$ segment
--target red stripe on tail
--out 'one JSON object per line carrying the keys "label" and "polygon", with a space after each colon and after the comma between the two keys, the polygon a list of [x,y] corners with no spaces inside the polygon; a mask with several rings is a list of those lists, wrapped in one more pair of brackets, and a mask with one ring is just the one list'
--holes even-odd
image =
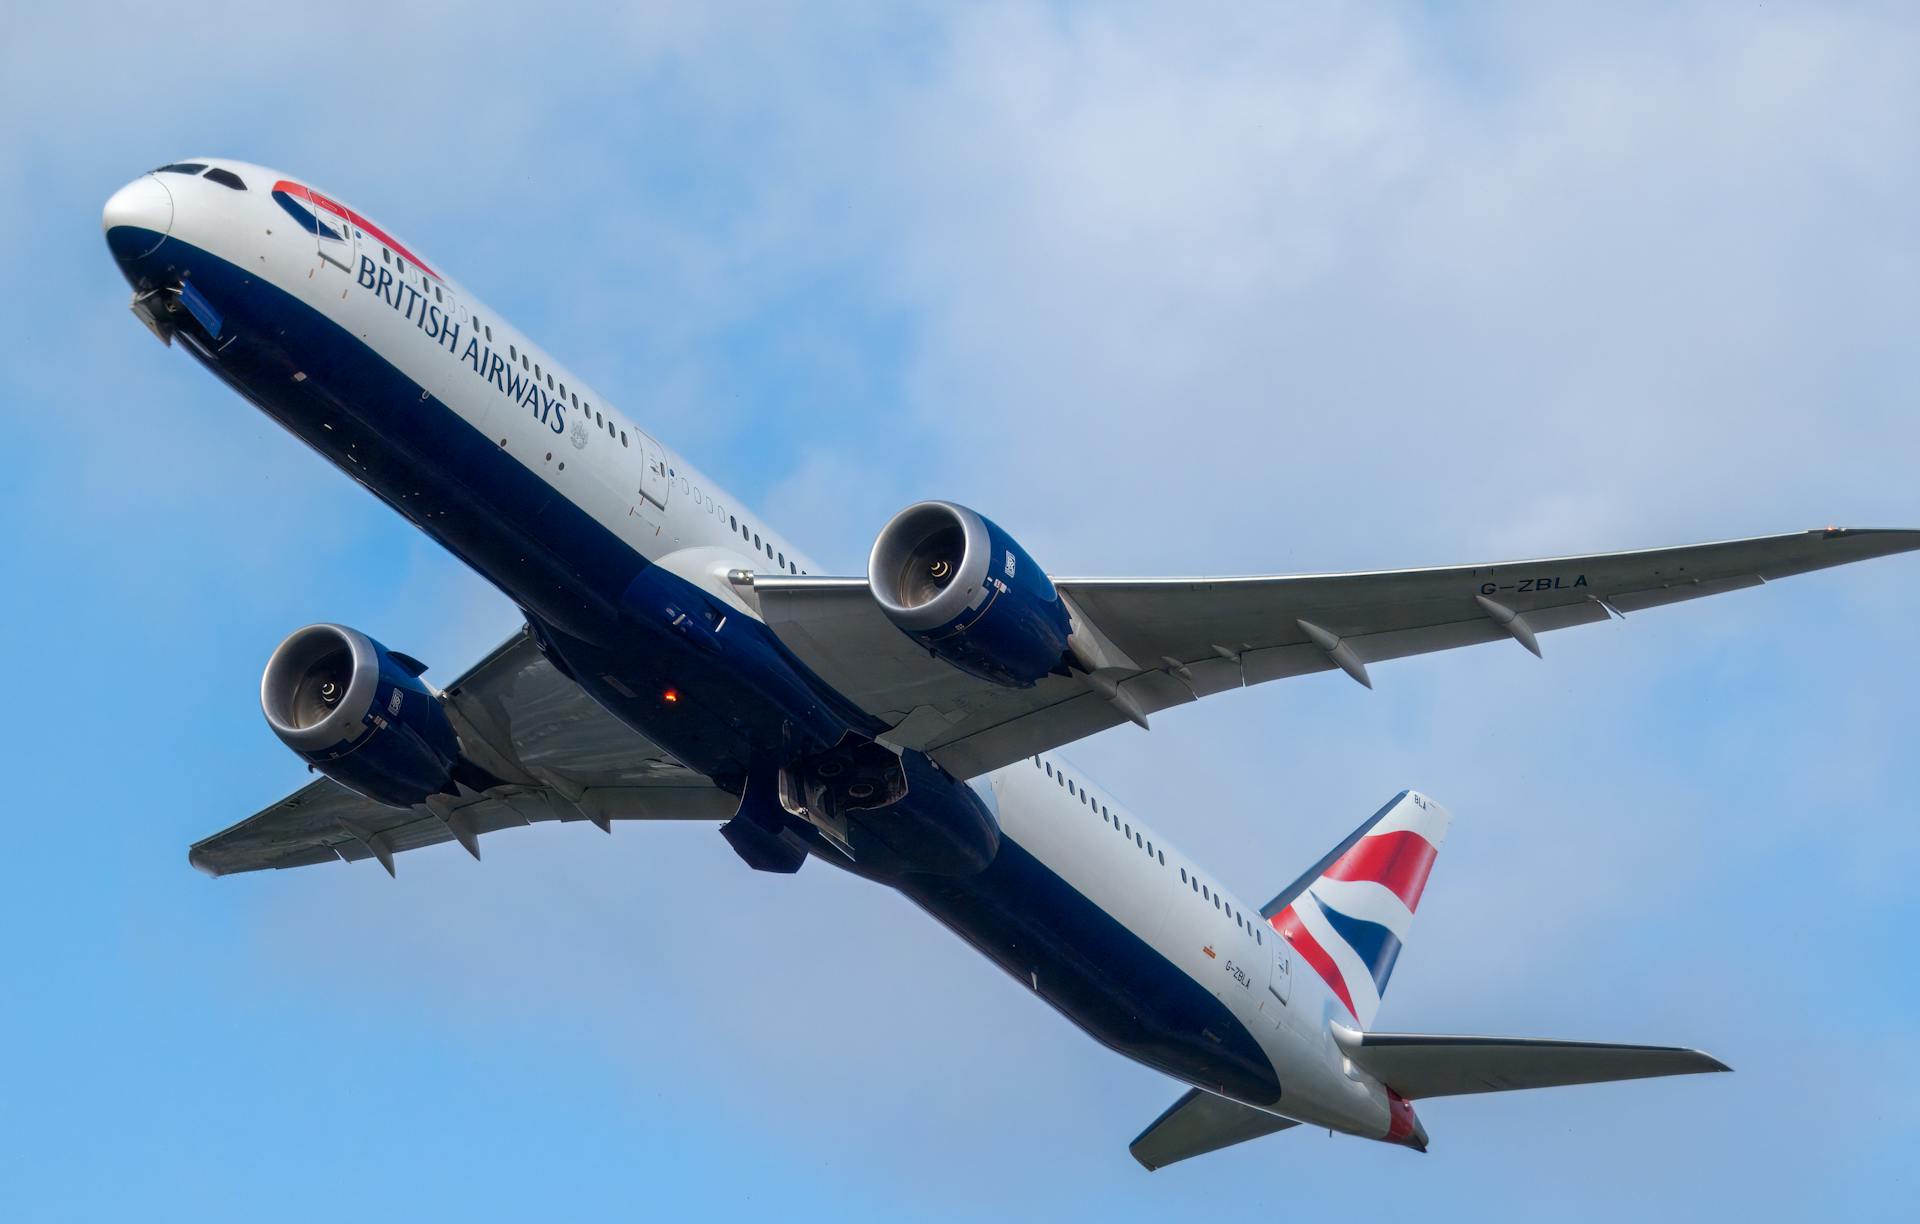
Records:
{"label": "red stripe on tail", "polygon": [[1291,905],[1269,920],[1272,926],[1326,982],[1350,1013],[1357,1019],[1357,1013],[1342,974],[1333,960],[1301,922]]}
{"label": "red stripe on tail", "polygon": [[1344,881],[1379,883],[1395,893],[1412,913],[1416,909],[1437,854],[1435,847],[1422,836],[1409,830],[1398,830],[1362,839],[1325,872],[1326,878]]}

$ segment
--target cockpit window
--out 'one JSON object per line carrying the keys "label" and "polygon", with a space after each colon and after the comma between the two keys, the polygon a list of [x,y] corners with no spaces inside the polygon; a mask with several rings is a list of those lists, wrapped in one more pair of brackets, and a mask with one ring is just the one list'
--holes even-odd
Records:
{"label": "cockpit window", "polygon": [[158,168],[153,173],[171,172],[192,175],[198,175],[207,168],[204,164],[196,163],[173,163]]}
{"label": "cockpit window", "polygon": [[207,180],[215,182],[232,189],[242,191],[246,190],[245,184],[237,175],[230,171],[217,167],[206,171],[203,177]]}

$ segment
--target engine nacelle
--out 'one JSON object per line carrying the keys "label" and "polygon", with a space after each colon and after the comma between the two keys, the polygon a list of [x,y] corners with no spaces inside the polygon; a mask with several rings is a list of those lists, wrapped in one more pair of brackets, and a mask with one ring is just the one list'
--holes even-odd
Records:
{"label": "engine nacelle", "polygon": [[881,531],[870,554],[868,578],[872,592],[888,618],[908,636],[955,667],[986,680],[1012,687],[1028,687],[1061,668],[1072,626],[1067,611],[1047,574],[998,526],[972,510],[951,502],[927,501],[903,509]]}
{"label": "engine nacelle", "polygon": [[462,759],[458,735],[439,702],[418,677],[424,666],[403,655],[396,655],[362,633],[337,624],[316,624],[300,629],[284,640],[271,657],[261,681],[261,703],[266,719],[280,740],[327,777],[372,800],[395,807],[410,807],[435,794],[454,792],[453,776]]}

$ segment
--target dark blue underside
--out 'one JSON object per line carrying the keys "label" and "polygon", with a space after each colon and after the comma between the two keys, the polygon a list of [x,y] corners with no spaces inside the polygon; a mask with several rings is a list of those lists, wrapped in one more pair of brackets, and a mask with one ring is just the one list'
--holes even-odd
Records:
{"label": "dark blue underside", "polygon": [[971,878],[909,877],[892,884],[1099,1041],[1121,1053],[1191,1084],[1202,1085],[1253,1104],[1273,1104],[1282,1094],[1274,1069],[1251,1034],[1216,996],[1010,838],[1003,836],[998,854],[987,870]]}
{"label": "dark blue underside", "polygon": [[[616,716],[688,764],[732,789],[799,748],[830,748],[847,730],[869,734],[878,727],[807,670],[758,621],[731,617],[721,652],[670,627],[675,615],[714,607],[698,589],[652,564],[522,463],[337,324],[284,292],[193,246],[142,231],[114,230],[107,238],[129,280],[140,288],[176,286],[187,276],[224,320],[219,340],[199,332],[185,345],[208,369],[492,582],[522,608],[551,660]],[[901,875],[884,878],[1105,1044],[1177,1077],[1259,1103],[1279,1098],[1274,1072],[1253,1038],[1214,995],[1008,838],[986,870],[965,878]],[[660,695],[670,687],[680,698],[669,706]]]}

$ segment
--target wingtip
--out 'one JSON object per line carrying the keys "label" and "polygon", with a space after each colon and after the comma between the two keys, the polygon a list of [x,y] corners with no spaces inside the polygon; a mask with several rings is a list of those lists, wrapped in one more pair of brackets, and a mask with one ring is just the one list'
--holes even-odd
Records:
{"label": "wingtip", "polygon": [[209,878],[219,878],[223,873],[203,855],[201,846],[195,845],[189,849],[188,860],[191,867]]}
{"label": "wingtip", "polygon": [[1907,537],[1907,548],[1920,548],[1920,529],[1898,528],[1855,528],[1830,525],[1823,528],[1816,528],[1809,532],[1830,539],[1840,539],[1858,536],[1892,536]]}

